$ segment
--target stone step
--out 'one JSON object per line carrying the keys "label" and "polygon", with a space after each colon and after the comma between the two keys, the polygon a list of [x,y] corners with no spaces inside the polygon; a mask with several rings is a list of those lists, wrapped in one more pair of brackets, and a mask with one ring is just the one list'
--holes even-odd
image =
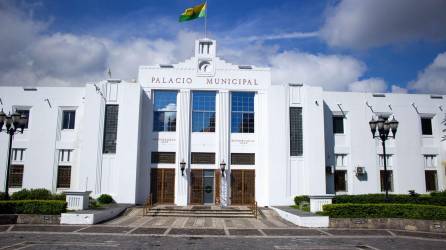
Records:
{"label": "stone step", "polygon": [[207,214],[203,213],[201,214],[197,214],[189,213],[191,214],[179,213],[157,213],[149,212],[148,211],[147,216],[153,216],[172,217],[205,217],[224,218],[254,218],[254,215],[252,214]]}
{"label": "stone step", "polygon": [[251,214],[252,212],[251,210],[237,211],[229,211],[209,210],[174,210],[156,209],[151,209],[148,211],[152,212],[171,213],[182,213],[201,214],[206,214],[204,213],[213,214]]}

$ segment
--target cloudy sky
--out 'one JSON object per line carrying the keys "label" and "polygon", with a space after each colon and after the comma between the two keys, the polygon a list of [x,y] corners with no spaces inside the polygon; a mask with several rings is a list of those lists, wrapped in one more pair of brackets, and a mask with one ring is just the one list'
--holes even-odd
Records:
{"label": "cloudy sky", "polygon": [[[217,40],[219,56],[233,63],[272,67],[273,85],[294,82],[322,86],[327,90],[425,93],[446,94],[446,0],[330,0],[326,1],[302,0],[246,0],[242,1],[218,0],[208,0],[208,32],[210,37]],[[39,0],[0,0],[0,85],[80,85],[106,78],[107,68],[111,69],[114,78],[137,79],[137,66],[164,63],[177,63],[193,55],[193,41],[203,36],[203,19],[178,24],[179,14],[186,8],[201,3],[197,0],[134,0],[130,1],[114,0]]]}

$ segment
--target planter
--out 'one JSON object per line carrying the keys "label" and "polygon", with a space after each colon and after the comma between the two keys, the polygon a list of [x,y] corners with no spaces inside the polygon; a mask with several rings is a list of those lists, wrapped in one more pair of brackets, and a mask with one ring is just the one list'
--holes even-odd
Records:
{"label": "planter", "polygon": [[0,224],[60,224],[60,215],[49,215],[29,214],[1,214],[0,217]]}
{"label": "planter", "polygon": [[329,227],[334,228],[351,228],[374,229],[392,229],[401,230],[420,231],[442,233],[446,233],[446,221],[432,220],[400,219],[402,218],[329,218]]}

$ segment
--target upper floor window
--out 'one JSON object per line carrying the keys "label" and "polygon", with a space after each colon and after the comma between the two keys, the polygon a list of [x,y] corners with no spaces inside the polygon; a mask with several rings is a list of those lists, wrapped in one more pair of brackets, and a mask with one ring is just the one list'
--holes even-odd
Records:
{"label": "upper floor window", "polygon": [[116,153],[117,130],[118,128],[118,119],[119,105],[111,105],[107,104],[105,108],[104,128],[103,149],[103,153]]}
{"label": "upper floor window", "polygon": [[62,129],[74,129],[75,127],[75,114],[76,114],[75,110],[64,110],[63,112]]}
{"label": "upper floor window", "polygon": [[153,129],[155,131],[176,131],[176,121],[177,99],[177,91],[154,91],[154,106]]}
{"label": "upper floor window", "polygon": [[216,109],[215,104],[216,92],[198,91],[193,92],[192,116],[192,132],[215,132],[215,111]]}
{"label": "upper floor window", "polygon": [[421,120],[422,135],[432,135],[432,118],[430,118],[422,117]]}
{"label": "upper floor window", "polygon": [[231,96],[231,133],[254,133],[254,99],[255,93],[251,92],[233,92]]}
{"label": "upper floor window", "polygon": [[344,132],[344,117],[342,116],[333,116],[333,133],[336,134],[343,134]]}
{"label": "upper floor window", "polygon": [[425,168],[435,168],[437,164],[436,163],[437,159],[436,155],[424,155],[424,162]]}
{"label": "upper floor window", "polygon": [[300,107],[290,107],[289,112],[290,112],[289,116],[290,122],[290,156],[302,156],[303,154],[303,137],[302,116],[302,108]]}
{"label": "upper floor window", "polygon": [[30,110],[28,109],[16,109],[16,112],[27,117],[27,119],[25,124],[24,129],[27,129],[28,128],[29,120]]}

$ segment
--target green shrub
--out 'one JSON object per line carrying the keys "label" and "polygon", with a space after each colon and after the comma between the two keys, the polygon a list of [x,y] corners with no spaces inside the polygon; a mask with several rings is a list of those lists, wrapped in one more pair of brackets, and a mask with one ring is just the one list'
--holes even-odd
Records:
{"label": "green shrub", "polygon": [[113,202],[114,202],[114,201],[111,195],[105,194],[100,195],[96,200],[100,203],[103,204],[109,204]]}
{"label": "green shrub", "polygon": [[65,200],[65,194],[52,194],[49,190],[41,188],[37,189],[23,189],[12,194],[11,197],[12,200]]}
{"label": "green shrub", "polygon": [[46,214],[44,215],[60,214],[66,211],[67,204],[65,201],[45,200],[13,200],[9,201],[0,201],[0,214]]}
{"label": "green shrub", "polygon": [[375,204],[376,203],[388,203],[409,204],[422,204],[429,205],[446,206],[446,196],[440,195],[410,195],[390,194],[387,202],[385,200],[385,194],[366,194],[364,195],[338,195],[334,198],[333,203],[337,204],[348,203],[360,204],[371,203]]}
{"label": "green shrub", "polygon": [[446,207],[442,206],[411,204],[329,204],[323,206],[323,210],[322,214],[334,218],[401,218],[414,219],[437,220],[446,220]]}
{"label": "green shrub", "polygon": [[65,201],[66,199],[66,194],[64,193],[55,193],[57,194],[52,194],[51,199],[52,200],[60,200]]}
{"label": "green shrub", "polygon": [[433,197],[437,197],[439,196],[446,197],[446,190],[442,190],[444,191],[438,191],[432,192],[429,194]]}
{"label": "green shrub", "polygon": [[300,205],[300,203],[305,201],[306,202],[310,202],[310,200],[309,196],[303,195],[301,196],[295,196],[294,201],[296,206]]}
{"label": "green shrub", "polygon": [[6,200],[6,194],[4,192],[0,192],[0,200]]}

